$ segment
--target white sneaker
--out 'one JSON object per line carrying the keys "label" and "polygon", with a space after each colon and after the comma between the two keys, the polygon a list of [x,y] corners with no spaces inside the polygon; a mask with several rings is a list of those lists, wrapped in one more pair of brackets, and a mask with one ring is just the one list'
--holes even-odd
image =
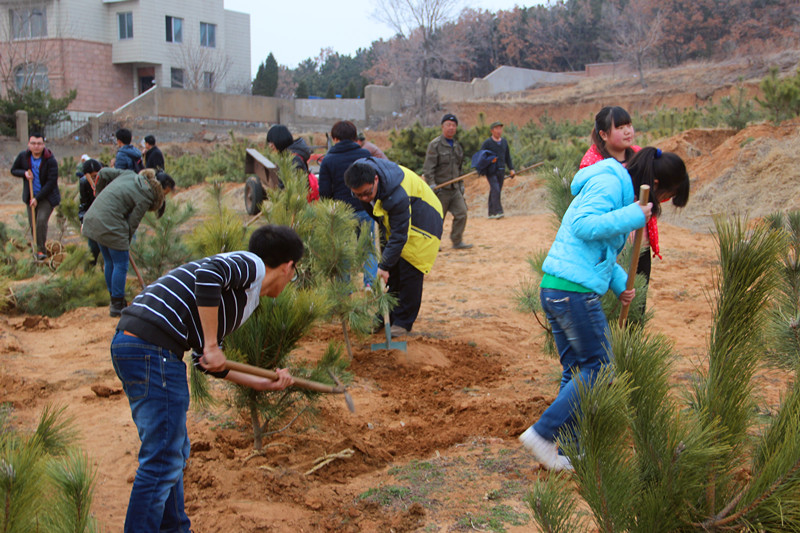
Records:
{"label": "white sneaker", "polygon": [[556,467],[552,470],[559,471],[574,471],[574,468],[570,460],[567,456],[563,455],[558,455]]}
{"label": "white sneaker", "polygon": [[549,470],[557,471],[562,469],[557,451],[557,445],[553,442],[546,440],[535,431],[531,425],[524,433],[518,437],[524,447],[528,449],[535,457],[542,464]]}

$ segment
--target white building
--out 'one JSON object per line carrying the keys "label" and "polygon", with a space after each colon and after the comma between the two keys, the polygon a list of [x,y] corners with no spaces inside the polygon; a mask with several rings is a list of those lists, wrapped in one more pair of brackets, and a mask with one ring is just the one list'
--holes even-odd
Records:
{"label": "white building", "polygon": [[79,94],[69,107],[71,112],[97,112],[115,109],[148,89],[155,83],[159,86],[236,93],[249,92],[251,80],[250,67],[250,15],[224,9],[222,0],[0,0],[0,79],[4,89],[32,85],[47,89],[55,96],[63,96],[75,88]]}

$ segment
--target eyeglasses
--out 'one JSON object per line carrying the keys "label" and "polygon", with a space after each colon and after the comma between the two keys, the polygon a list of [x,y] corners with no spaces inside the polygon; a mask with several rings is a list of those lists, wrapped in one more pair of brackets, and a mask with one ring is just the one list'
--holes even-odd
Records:
{"label": "eyeglasses", "polygon": [[368,190],[360,191],[362,192],[351,191],[352,196],[360,200],[369,201],[372,197],[374,193],[377,182],[377,178]]}
{"label": "eyeglasses", "polygon": [[291,282],[295,282],[298,278],[297,267],[296,261],[292,263],[293,274],[291,278],[290,279]]}

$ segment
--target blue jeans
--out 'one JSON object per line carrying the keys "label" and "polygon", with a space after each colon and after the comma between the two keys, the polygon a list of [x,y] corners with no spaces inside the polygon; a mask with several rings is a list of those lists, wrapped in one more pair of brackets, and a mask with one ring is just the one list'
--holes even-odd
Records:
{"label": "blue jeans", "polygon": [[[368,257],[366,263],[365,261],[363,280],[365,286],[374,284],[376,279],[378,262],[374,251]],[[370,215],[364,210],[355,211],[355,215],[359,223],[367,222],[369,226],[370,236],[374,241],[374,233],[375,229],[374,225],[374,221]]]}
{"label": "blue jeans", "polygon": [[189,531],[190,521],[184,509],[183,471],[189,456],[190,447],[186,425],[189,395],[185,364],[179,355],[117,330],[111,345],[112,362],[130,404],[133,420],[137,428],[141,444],[138,457],[139,463],[130,497],[124,529],[125,533],[139,533],[166,532],[185,533]]}
{"label": "blue jeans", "polygon": [[538,434],[549,441],[554,441],[562,428],[570,434],[574,429],[572,425],[579,400],[577,384],[573,378],[577,374],[584,383],[593,384],[600,368],[609,363],[608,351],[610,347],[608,336],[608,324],[600,300],[600,296],[594,293],[582,293],[542,288],[540,292],[542,306],[552,329],[563,370],[559,392],[555,400],[545,411],[533,427]]}
{"label": "blue jeans", "polygon": [[100,244],[98,244],[104,260],[104,273],[107,287],[112,298],[124,298],[129,258],[129,250],[115,250]]}

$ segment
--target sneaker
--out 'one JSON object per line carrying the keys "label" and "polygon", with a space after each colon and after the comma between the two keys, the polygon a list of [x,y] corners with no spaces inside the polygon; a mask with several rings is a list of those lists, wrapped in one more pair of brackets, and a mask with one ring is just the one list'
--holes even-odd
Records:
{"label": "sneaker", "polygon": [[547,440],[538,434],[531,425],[524,433],[518,437],[524,447],[533,453],[534,457],[548,469],[556,471],[561,469],[557,451],[557,445],[553,442]]}
{"label": "sneaker", "polygon": [[467,244],[462,241],[462,242],[453,245],[453,249],[461,250],[468,249],[472,248],[474,246],[471,244]]}
{"label": "sneaker", "polygon": [[392,325],[390,329],[391,333],[391,336],[394,337],[403,336],[408,334],[409,330],[401,326],[396,325]]}
{"label": "sneaker", "polygon": [[43,252],[40,251],[36,253],[36,260],[39,261],[46,261],[48,258],[47,254]]}
{"label": "sneaker", "polygon": [[574,468],[570,460],[567,456],[563,455],[558,455],[556,468],[553,469],[556,471],[574,471]]}

